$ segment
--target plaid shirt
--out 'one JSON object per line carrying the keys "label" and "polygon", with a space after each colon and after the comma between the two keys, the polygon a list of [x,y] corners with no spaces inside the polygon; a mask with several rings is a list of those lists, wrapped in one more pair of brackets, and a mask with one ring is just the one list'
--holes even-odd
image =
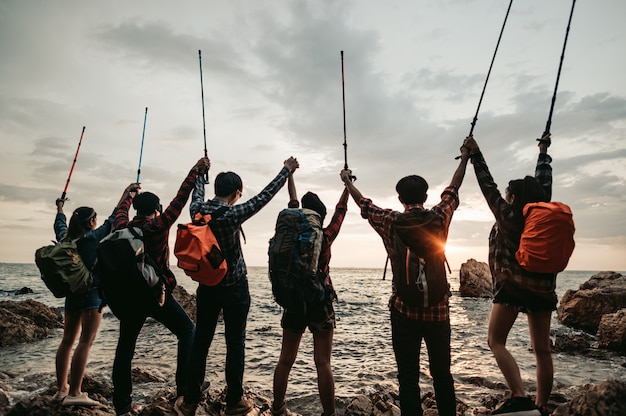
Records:
{"label": "plaid shirt", "polygon": [[[390,209],[382,209],[373,204],[371,200],[363,197],[358,203],[361,209],[361,216],[366,219],[378,234],[382,237],[385,248],[389,257],[393,259],[393,253],[395,233],[392,232],[391,225],[392,221],[401,213]],[[449,304],[447,295],[438,305],[430,307],[412,307],[405,305],[399,297],[393,292],[389,301],[389,308],[394,309],[411,319],[423,321],[445,321],[449,320]],[[441,196],[441,202],[430,209],[442,218],[447,230],[451,221],[453,213],[459,204],[458,188],[450,186],[445,189]],[[406,211],[417,209],[424,209],[423,204],[414,204],[406,206]]]}
{"label": "plaid shirt", "polygon": [[222,252],[228,263],[228,271],[220,285],[227,286],[233,285],[242,279],[247,279],[247,270],[241,248],[240,237],[241,224],[262,209],[284,185],[289,175],[289,170],[284,166],[276,177],[257,195],[244,203],[231,206],[218,198],[204,202],[205,191],[204,186],[204,181],[201,177],[196,180],[190,207],[191,218],[193,219],[196,213],[209,214],[224,206],[229,208],[220,217],[211,222],[211,227],[220,245]]}
{"label": "plaid shirt", "polygon": [[[549,292],[554,290],[556,286],[556,275],[548,276],[544,274],[532,273],[525,270],[519,265],[515,257],[515,253],[518,249],[523,227],[523,218],[519,218],[522,214],[513,210],[511,205],[502,197],[489,171],[483,156],[480,152],[473,155],[471,160],[475,171],[478,182],[488,204],[495,217],[496,222],[489,235],[489,264],[493,278],[504,277],[520,286],[541,292]],[[552,159],[547,153],[540,153],[538,159],[535,171],[535,178],[542,185],[550,200],[552,187],[552,170],[551,165]]]}
{"label": "plaid shirt", "polygon": [[168,287],[171,291],[176,285],[176,280],[174,275],[169,266],[169,231],[171,227],[178,218],[191,193],[197,174],[192,169],[181,185],[175,197],[170,203],[168,207],[159,215],[154,218],[150,219],[143,215],[136,215],[130,222],[128,213],[129,209],[132,204],[132,198],[129,197],[120,202],[116,214],[114,228],[116,230],[129,227],[137,227],[142,229],[144,233],[144,241],[146,251],[156,263],[164,277],[168,279]]}

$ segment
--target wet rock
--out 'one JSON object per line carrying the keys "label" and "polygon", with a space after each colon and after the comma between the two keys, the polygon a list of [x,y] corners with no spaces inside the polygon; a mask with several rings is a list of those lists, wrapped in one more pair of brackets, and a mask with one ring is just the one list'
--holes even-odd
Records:
{"label": "wet rock", "polygon": [[553,411],[552,416],[559,416],[588,415],[604,416],[626,415],[626,383],[614,380],[609,380],[599,385],[591,385],[585,386],[582,392],[578,394],[567,403],[559,406]]}
{"label": "wet rock", "polygon": [[34,293],[34,291],[30,288],[26,287],[24,287],[20,289],[15,291],[15,295],[21,295]]}
{"label": "wet rock", "polygon": [[172,294],[173,296],[183,308],[187,313],[190,318],[195,322],[196,314],[196,298],[195,294],[189,294],[181,285],[177,285],[174,290]]}
{"label": "wet rock", "polygon": [[88,416],[104,416],[115,415],[115,412],[108,400],[112,395],[113,390],[111,384],[105,381],[86,375],[83,381],[82,390],[89,393],[89,397],[99,402],[99,406],[90,407],[70,406],[64,406],[59,402],[54,402],[53,397],[57,390],[56,385],[51,386],[48,390],[41,395],[21,400],[8,410],[5,416],[47,416],[52,415],[67,416],[71,415]]}
{"label": "wet rock", "polygon": [[20,344],[42,339],[48,336],[51,330],[63,327],[63,318],[59,308],[51,308],[39,302],[30,299],[21,301],[0,301],[0,347]]}
{"label": "wet rock", "polygon": [[558,320],[564,325],[580,329],[592,334],[596,333],[603,315],[614,313],[621,309],[626,308],[626,277],[618,273],[605,271],[592,276],[588,281],[580,285],[579,290],[567,290],[561,299],[557,312]]}
{"label": "wet rock", "polygon": [[626,309],[622,309],[616,313],[603,315],[599,325],[598,331],[596,335],[600,347],[610,349],[622,353],[626,353]]}
{"label": "wet rock", "polygon": [[488,264],[483,262],[479,262],[473,259],[470,259],[461,265],[460,272],[460,284],[459,291],[461,296],[472,297],[478,297],[491,298],[493,295],[493,288],[492,279]]}
{"label": "wet rock", "polygon": [[552,350],[554,352],[566,352],[570,353],[577,352],[586,352],[595,341],[594,337],[588,334],[582,332],[580,333],[562,333],[556,334],[554,344]]}

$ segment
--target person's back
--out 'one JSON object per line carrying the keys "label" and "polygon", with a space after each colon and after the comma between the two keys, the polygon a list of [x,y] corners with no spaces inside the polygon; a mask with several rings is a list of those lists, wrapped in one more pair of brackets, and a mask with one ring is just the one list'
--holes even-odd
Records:
{"label": "person's back", "polygon": [[[315,278],[323,280],[326,291],[321,302],[308,303],[304,309],[292,310],[285,308],[281,320],[281,326],[283,330],[281,352],[274,374],[273,385],[273,402],[271,408],[272,416],[290,415],[285,400],[289,374],[297,356],[302,336],[307,326],[313,335],[314,349],[314,360],[316,367],[319,393],[324,415],[330,416],[335,414],[335,401],[334,378],[331,365],[331,355],[334,330],[336,323],[333,302],[336,298],[329,271],[329,266],[331,255],[331,246],[339,232],[347,210],[348,190],[344,189],[330,222],[322,231],[321,251],[318,258]],[[326,208],[317,195],[308,191],[302,198],[302,208],[316,213],[320,217],[322,225],[326,214]],[[296,209],[298,204],[293,176],[289,176],[289,189],[290,197],[289,208]]]}
{"label": "person's back", "polygon": [[211,228],[218,242],[228,265],[228,271],[220,283],[215,286],[199,285],[196,294],[196,333],[189,362],[189,371],[188,380],[189,392],[175,402],[175,409],[179,414],[193,415],[202,397],[201,388],[204,382],[207,354],[213,338],[221,311],[225,325],[225,335],[227,352],[225,369],[227,389],[225,414],[230,415],[245,414],[253,408],[253,404],[243,397],[243,382],[245,350],[245,332],[250,300],[246,266],[240,244],[241,224],[258,212],[269,202],[285,183],[290,172],[298,168],[298,163],[295,158],[289,157],[277,175],[261,192],[244,203],[237,204],[243,193],[243,184],[241,178],[235,172],[222,172],[214,179],[215,197],[205,202],[205,183],[203,177],[196,180],[190,208],[191,219],[198,213],[209,214],[222,207],[227,207],[223,214],[211,222]]}
{"label": "person's back", "polygon": [[[130,309],[120,317],[120,335],[116,349],[112,377],[114,388],[113,401],[117,414],[125,414],[132,411],[132,402],[131,397],[132,389],[131,366],[137,339],[143,325],[148,317],[154,318],[170,330],[178,338],[178,351],[175,377],[178,397],[184,395],[187,389],[186,382],[187,363],[194,335],[195,326],[185,311],[172,295],[177,282],[169,266],[169,247],[168,240],[169,230],[180,214],[189,197],[196,177],[207,171],[210,166],[209,158],[201,158],[190,170],[170,204],[164,210],[157,195],[149,192],[140,193],[135,196],[129,195],[118,203],[115,224],[115,230],[130,227],[140,227],[144,234],[144,241],[146,252],[154,260],[159,271],[167,280],[161,284],[162,297],[147,297],[143,299],[135,299],[135,307]],[[132,204],[138,214],[130,221],[128,212]]]}
{"label": "person's back", "polygon": [[[403,416],[423,415],[419,383],[419,363],[421,342],[424,338],[428,350],[430,371],[432,376],[439,415],[455,416],[456,412],[456,403],[453,378],[450,372],[450,323],[447,286],[442,299],[436,303],[423,303],[402,298],[394,283],[389,302],[391,317],[392,341],[397,365],[401,411]],[[419,273],[433,272],[423,267],[422,261],[438,257],[425,255],[426,259],[411,255],[408,251],[401,255],[398,250],[405,250],[413,244],[408,240],[399,245],[398,236],[394,229],[394,223],[404,215],[414,215],[425,210],[423,205],[426,200],[428,185],[424,179],[415,174],[401,179],[396,186],[398,197],[404,208],[404,213],[389,209],[383,209],[373,204],[371,200],[364,197],[351,180],[352,174],[351,170],[343,170],[341,177],[353,198],[361,209],[361,214],[381,237],[388,255],[392,262],[392,268],[395,282],[407,277],[407,272],[419,282]],[[458,191],[463,179],[469,155],[468,149],[461,147],[461,161],[448,187],[443,191],[440,202],[428,212],[439,218],[441,222],[443,236],[447,236],[447,231],[454,211],[459,205]],[[412,260],[409,267],[397,263],[407,260]],[[443,276],[429,276],[441,279],[445,279],[445,272]],[[439,280],[446,285],[446,280]]]}

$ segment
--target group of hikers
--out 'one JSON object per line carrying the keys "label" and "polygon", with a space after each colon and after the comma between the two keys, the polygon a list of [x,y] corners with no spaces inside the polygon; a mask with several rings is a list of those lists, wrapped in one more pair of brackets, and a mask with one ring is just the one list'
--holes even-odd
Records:
{"label": "group of hikers", "polygon": [[[297,159],[289,156],[278,173],[262,191],[244,202],[240,202],[244,191],[241,176],[231,171],[219,173],[214,179],[214,198],[205,200],[205,177],[212,165],[205,156],[192,167],[169,205],[163,207],[157,194],[140,190],[140,183],[132,183],[125,188],[118,204],[102,225],[97,226],[96,211],[86,206],[73,211],[68,225],[63,210],[65,199],[58,199],[54,225],[57,241],[75,241],[82,260],[95,276],[87,294],[68,295],[65,300],[65,320],[63,338],[56,354],[57,392],[53,399],[63,405],[94,406],[100,404],[80,390],[89,354],[102,318],[102,312],[97,269],[97,249],[100,241],[112,231],[135,226],[143,230],[145,249],[165,278],[159,302],[136,303],[128,314],[120,317],[119,337],[112,369],[113,402],[117,415],[135,415],[139,408],[132,402],[131,365],[139,332],[148,317],[158,320],[178,338],[178,352],[175,378],[177,395],[174,407],[178,415],[194,415],[206,389],[205,374],[207,357],[221,313],[223,319],[227,352],[225,365],[226,391],[225,415],[247,415],[255,405],[245,397],[243,387],[245,360],[246,323],[251,301],[246,265],[240,244],[241,224],[259,212],[287,182],[290,196],[289,208],[315,211],[323,222],[327,213],[325,205],[315,193],[307,192],[298,202],[293,174],[300,167]],[[512,394],[493,414],[548,415],[546,406],[552,387],[553,373],[549,334],[551,314],[557,303],[555,273],[538,275],[521,267],[515,256],[524,224],[523,208],[527,203],[550,200],[552,180],[549,154],[550,136],[547,132],[539,140],[539,154],[534,175],[509,182],[503,195],[498,189],[475,139],[469,135],[460,146],[460,162],[438,202],[429,209],[425,208],[428,186],[425,179],[414,174],[397,181],[396,190],[404,212],[381,208],[365,197],[355,185],[351,169],[339,172],[344,188],[330,221],[322,230],[322,244],[316,271],[332,289],[329,269],[331,246],[339,232],[346,214],[349,195],[360,208],[360,213],[380,236],[392,264],[394,281],[389,302],[392,342],[397,368],[401,415],[423,415],[419,384],[421,342],[426,342],[438,413],[443,416],[456,415],[456,400],[451,365],[450,289],[446,279],[443,254],[416,256],[399,240],[396,225],[403,215],[428,213],[441,225],[444,244],[453,214],[459,205],[459,192],[469,160],[473,165],[480,188],[495,218],[495,223],[489,237],[489,263],[494,285],[494,296],[488,328],[488,344]],[[274,372],[271,415],[291,415],[286,405],[288,377],[296,358],[303,333],[308,327],[313,336],[315,365],[323,416],[335,415],[335,389],[331,360],[332,342],[335,325],[334,290],[330,290],[324,300],[311,305],[303,311],[283,310],[281,325],[283,332],[280,356]],[[228,265],[223,281],[214,286],[198,285],[196,296],[197,308],[195,324],[172,295],[176,280],[170,268],[169,233],[191,195],[190,215],[221,212],[210,225]],[[531,345],[536,358],[536,395],[533,401],[527,394],[516,361],[506,346],[507,336],[520,312],[527,314]],[[424,286],[439,268],[445,271],[440,277],[446,288],[440,297],[418,305],[404,297],[400,287],[405,274],[425,275]],[[128,214],[131,206],[137,211],[133,218]],[[72,348],[78,336],[78,344],[72,356]]]}

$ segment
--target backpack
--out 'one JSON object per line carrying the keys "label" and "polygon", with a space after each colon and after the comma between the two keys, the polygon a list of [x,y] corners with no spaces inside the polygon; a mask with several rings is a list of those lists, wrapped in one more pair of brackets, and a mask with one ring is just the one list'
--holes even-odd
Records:
{"label": "backpack", "polygon": [[135,309],[160,303],[166,282],[154,260],[145,251],[142,228],[129,227],[112,232],[100,242],[97,251],[98,256],[97,269],[100,280],[101,295],[104,301],[118,319],[122,319]]}
{"label": "backpack", "polygon": [[327,298],[328,289],[324,274],[318,271],[318,262],[321,250],[323,233],[321,226],[321,216],[316,212],[309,209],[284,209],[279,213],[276,224],[274,236],[269,240],[269,276],[272,286],[273,295],[277,303],[288,311],[298,313],[306,313],[308,304],[322,304]]}
{"label": "backpack", "polygon": [[211,214],[202,215],[198,212],[191,223],[178,225],[174,250],[174,254],[178,260],[177,266],[184,270],[185,274],[191,277],[194,281],[207,286],[214,286],[220,283],[228,271],[228,265],[222,253],[218,242],[210,226],[210,222],[223,214],[229,207],[221,207]]}
{"label": "backpack", "polygon": [[93,276],[83,262],[78,252],[76,242],[62,242],[52,245],[45,246],[36,250],[35,255],[35,263],[40,271],[42,280],[55,297],[60,298],[73,294],[83,294],[87,292],[93,281]]}
{"label": "backpack", "polygon": [[417,209],[402,213],[392,220],[391,227],[394,237],[393,254],[391,258],[393,277],[393,289],[395,294],[400,297],[403,303],[410,307],[431,307],[442,301],[449,291],[445,266],[445,244],[447,237],[447,229],[441,217],[430,210],[421,210]]}
{"label": "backpack", "polygon": [[526,204],[523,209],[523,214],[525,219],[523,231],[520,240],[519,248],[515,254],[516,259],[521,267],[531,272],[544,273],[557,273],[563,271],[566,267],[575,247],[574,236],[575,228],[570,207],[560,202],[538,202]]}

